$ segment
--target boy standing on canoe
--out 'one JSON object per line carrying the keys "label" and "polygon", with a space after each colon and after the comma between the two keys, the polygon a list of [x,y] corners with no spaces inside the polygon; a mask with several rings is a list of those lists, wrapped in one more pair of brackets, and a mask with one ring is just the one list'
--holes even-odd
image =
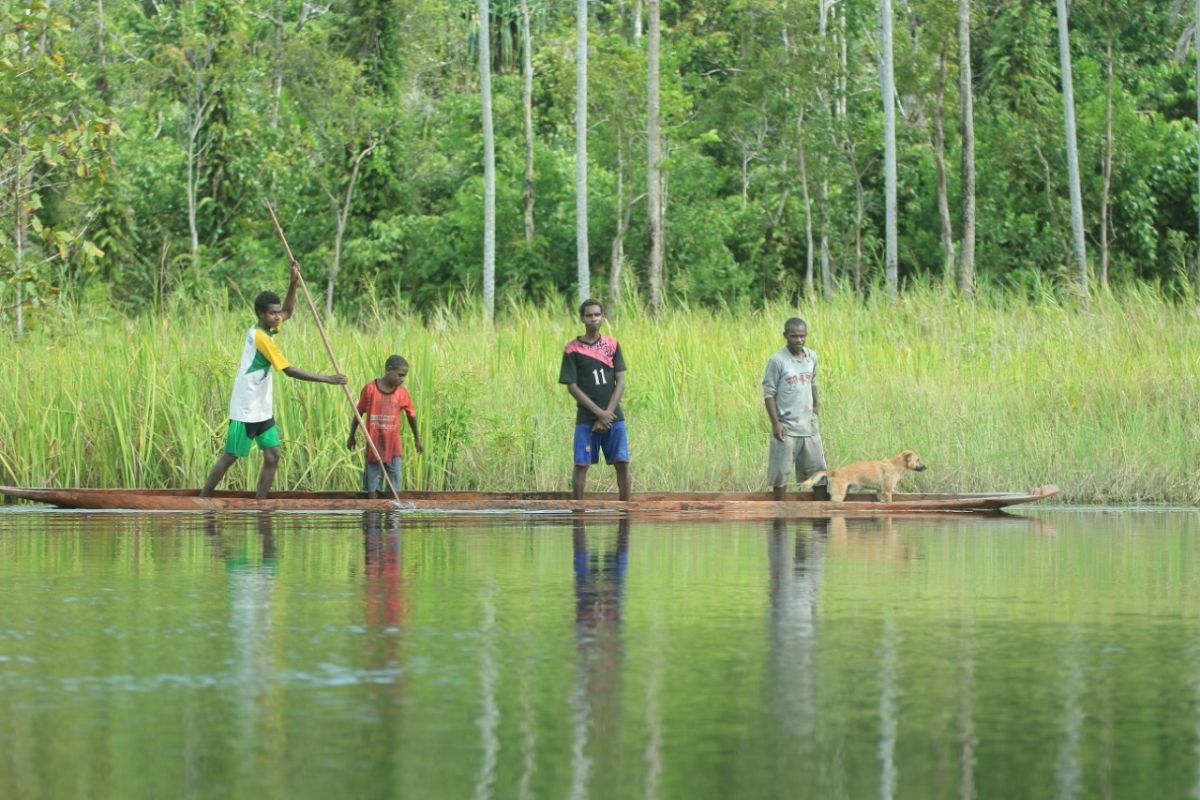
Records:
{"label": "boy standing on canoe", "polygon": [[263,461],[254,496],[260,500],[267,497],[278,466],[280,450],[280,437],[273,415],[272,369],[279,370],[289,377],[305,381],[341,385],[346,383],[345,375],[322,375],[310,373],[290,364],[273,339],[283,323],[292,316],[299,277],[299,265],[293,261],[290,265],[290,284],[285,299],[281,302],[277,294],[266,290],[255,297],[254,308],[257,321],[247,332],[230,400],[229,421],[224,449],[215,462],[200,493],[202,497],[210,497],[228,470],[238,459],[249,454],[253,442],[262,452]]}
{"label": "boy standing on canoe", "polygon": [[[384,483],[382,472],[386,471],[392,487],[399,492],[403,452],[400,430],[400,415],[402,411],[407,417],[417,453],[423,453],[414,406],[409,392],[403,385],[409,371],[409,363],[401,355],[392,355],[386,361],[384,375],[366,384],[361,391],[356,410],[363,416],[367,434],[375,445],[382,463],[376,459],[375,452],[367,446],[363,474],[363,489],[372,499],[376,498]],[[359,418],[353,414],[347,445],[350,450],[356,449],[356,432],[359,426]]]}
{"label": "boy standing on canoe", "polygon": [[615,468],[620,500],[628,500],[630,495],[629,451],[624,417],[619,404],[625,389],[625,362],[617,339],[599,334],[605,313],[602,304],[594,299],[587,299],[580,305],[580,318],[585,327],[584,335],[574,339],[565,346],[558,383],[566,385],[569,394],[576,400],[577,408],[574,442],[574,468],[572,482],[572,497],[577,500],[583,499],[588,467],[599,462],[601,449],[606,462]]}
{"label": "boy standing on canoe", "polygon": [[786,321],[783,333],[787,344],[771,356],[767,364],[762,383],[765,407],[772,426],[767,484],[772,487],[774,499],[783,500],[789,473],[794,470],[798,482],[826,467],[818,423],[817,353],[805,347],[808,327],[804,319],[793,317]]}

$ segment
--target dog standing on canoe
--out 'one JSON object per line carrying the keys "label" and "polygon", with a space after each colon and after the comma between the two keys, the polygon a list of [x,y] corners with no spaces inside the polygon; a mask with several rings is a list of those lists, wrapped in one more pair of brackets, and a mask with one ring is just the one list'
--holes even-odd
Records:
{"label": "dog standing on canoe", "polygon": [[823,470],[812,475],[800,485],[800,489],[808,489],[823,477],[827,478],[830,497],[834,502],[843,502],[850,486],[875,489],[877,501],[891,502],[895,486],[907,471],[924,471],[926,467],[919,455],[911,450],[905,450],[896,456],[889,459],[857,462],[832,470]]}

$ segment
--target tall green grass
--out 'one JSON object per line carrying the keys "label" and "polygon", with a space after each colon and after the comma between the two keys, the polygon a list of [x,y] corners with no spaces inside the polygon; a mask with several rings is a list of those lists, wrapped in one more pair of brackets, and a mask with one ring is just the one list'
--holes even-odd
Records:
{"label": "tall green grass", "polygon": [[[809,345],[820,353],[821,425],[830,465],[915,448],[930,468],[901,486],[934,491],[1010,490],[1055,481],[1070,502],[1200,502],[1196,465],[1200,426],[1200,333],[1195,309],[1143,289],[1097,298],[1086,312],[1048,297],[1032,303],[997,295],[968,303],[917,289],[893,303],[844,297],[799,311],[809,321]],[[181,308],[160,318],[67,318],[18,339],[0,337],[0,479],[9,484],[171,487],[199,485],[222,444],[232,373],[252,314]],[[418,457],[406,436],[405,485],[415,489],[565,489],[569,484],[573,403],[557,380],[562,345],[582,329],[572,309],[522,306],[504,309],[493,327],[472,311],[359,322],[327,321],[327,328],[354,395],[394,351],[406,355],[426,453]],[[766,359],[782,344],[782,322],[796,311],[781,305],[759,311],[675,310],[656,318],[631,309],[607,322],[607,331],[621,340],[629,368],[626,402],[636,490],[763,488],[768,430],[759,384]],[[276,410],[285,449],[275,488],[328,489],[357,487],[362,454],[345,449],[350,410],[340,388],[276,377]],[[329,372],[323,346],[307,311],[301,310],[278,340],[292,362],[310,371]],[[250,487],[258,468],[254,454],[231,471],[226,486]],[[590,475],[590,489],[614,490],[613,472],[600,464]]]}

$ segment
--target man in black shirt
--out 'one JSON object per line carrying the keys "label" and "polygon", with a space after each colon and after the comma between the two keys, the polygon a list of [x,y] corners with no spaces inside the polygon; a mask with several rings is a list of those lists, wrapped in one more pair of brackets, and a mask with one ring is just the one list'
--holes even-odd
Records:
{"label": "man in black shirt", "polygon": [[577,408],[574,446],[573,499],[583,499],[588,466],[598,463],[601,449],[607,463],[615,467],[620,500],[628,500],[630,495],[629,450],[624,418],[619,404],[625,388],[625,362],[617,339],[599,334],[604,315],[602,303],[589,298],[580,305],[580,318],[585,327],[585,334],[574,339],[565,346],[559,380],[577,402]]}

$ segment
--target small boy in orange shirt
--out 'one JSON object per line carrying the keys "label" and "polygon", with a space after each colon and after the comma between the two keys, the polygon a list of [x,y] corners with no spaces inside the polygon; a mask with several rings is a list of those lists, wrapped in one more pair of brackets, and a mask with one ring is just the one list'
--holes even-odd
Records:
{"label": "small boy in orange shirt", "polygon": [[[403,385],[409,371],[409,364],[402,356],[392,355],[386,361],[384,375],[366,384],[361,391],[356,410],[363,416],[367,432],[379,452],[380,462],[370,447],[366,448],[365,463],[363,473],[363,490],[374,500],[383,486],[383,470],[386,470],[392,486],[399,492],[403,452],[400,431],[400,413],[406,414],[412,432],[416,451],[423,454],[423,448],[418,430],[416,412],[409,392]],[[359,426],[358,417],[352,417],[347,447],[351,450],[356,449],[356,432]]]}

